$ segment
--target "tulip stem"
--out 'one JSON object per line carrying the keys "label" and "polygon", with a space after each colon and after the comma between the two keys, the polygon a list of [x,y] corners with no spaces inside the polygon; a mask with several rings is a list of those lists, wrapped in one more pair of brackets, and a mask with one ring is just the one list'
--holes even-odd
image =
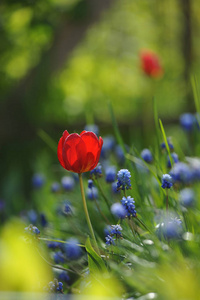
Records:
{"label": "tulip stem", "polygon": [[100,254],[99,249],[97,243],[94,233],[93,229],[89,215],[88,208],[87,210],[87,205],[86,201],[85,196],[83,185],[82,173],[77,174],[79,175],[79,179],[81,192],[83,204],[85,214],[87,222],[92,238],[95,245],[96,250],[100,256]]}

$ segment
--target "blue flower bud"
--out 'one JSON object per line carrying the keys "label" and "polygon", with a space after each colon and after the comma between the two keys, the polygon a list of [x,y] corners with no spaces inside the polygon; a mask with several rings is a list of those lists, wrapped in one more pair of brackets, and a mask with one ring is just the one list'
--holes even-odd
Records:
{"label": "blue flower bud", "polygon": [[196,121],[194,115],[190,113],[184,113],[186,114],[182,114],[180,117],[180,122],[181,126],[185,131],[189,132],[193,130],[194,126]]}
{"label": "blue flower bud", "polygon": [[34,174],[32,178],[32,186],[37,189],[41,188],[43,186],[45,182],[45,180],[44,175],[40,174]]}
{"label": "blue flower bud", "polygon": [[109,166],[111,167],[107,167],[105,173],[106,181],[107,183],[111,183],[115,181],[116,179],[116,167],[114,166]]}
{"label": "blue flower bud", "polygon": [[79,242],[78,240],[74,238],[71,238],[67,240],[67,243],[65,247],[66,255],[69,260],[73,260],[78,259],[81,255],[81,249],[79,245],[78,246]]}
{"label": "blue flower bud", "polygon": [[148,163],[151,163],[153,161],[153,157],[151,151],[148,149],[143,149],[141,153],[141,156],[144,161]]}
{"label": "blue flower bud", "polygon": [[130,172],[126,169],[121,169],[117,174],[117,180],[118,178],[117,187],[119,189],[123,189],[121,190],[130,189],[131,187],[130,179],[131,175]]}
{"label": "blue flower bud", "polygon": [[126,216],[126,211],[123,205],[119,203],[114,203],[111,207],[111,213],[116,217],[120,219],[124,219]]}
{"label": "blue flower bud", "polygon": [[70,191],[73,190],[73,189],[75,185],[75,181],[73,177],[68,176],[64,176],[61,181],[63,187],[66,191]]}
{"label": "blue flower bud", "polygon": [[163,174],[162,179],[162,183],[161,187],[164,189],[167,189],[165,188],[169,189],[173,186],[173,182],[172,177],[168,174]]}

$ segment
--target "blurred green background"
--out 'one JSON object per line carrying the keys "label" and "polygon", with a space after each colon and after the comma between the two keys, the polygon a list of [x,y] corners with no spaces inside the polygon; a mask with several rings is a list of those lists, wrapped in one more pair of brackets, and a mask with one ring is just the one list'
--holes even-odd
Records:
{"label": "blurred green background", "polygon": [[[81,132],[86,124],[94,123],[99,125],[101,135],[113,133],[108,105],[110,100],[125,141],[128,143],[130,139],[142,147],[148,147],[151,143],[151,137],[154,133],[154,128],[152,98],[156,100],[159,115],[166,126],[170,126],[172,132],[180,114],[187,111],[195,112],[195,108],[190,80],[193,73],[198,80],[200,73],[200,25],[198,1],[186,0],[33,0],[12,0],[6,1],[2,0],[0,6],[0,134],[0,162],[1,166],[0,183],[0,197],[12,206],[29,200],[29,193],[31,186],[31,177],[34,172],[51,173],[50,165],[57,162],[57,155],[41,138],[41,129],[57,142],[64,130]],[[158,54],[164,70],[164,76],[160,79],[149,78],[141,71],[140,54],[143,49],[148,49]]]}

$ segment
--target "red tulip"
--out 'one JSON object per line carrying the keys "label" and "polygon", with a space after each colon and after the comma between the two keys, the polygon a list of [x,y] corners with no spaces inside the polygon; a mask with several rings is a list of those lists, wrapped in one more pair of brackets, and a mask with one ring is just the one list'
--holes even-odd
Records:
{"label": "red tulip", "polygon": [[97,137],[93,132],[87,131],[83,131],[80,135],[76,133],[71,134],[70,135],[66,129],[59,141],[57,151],[58,159],[63,168],[70,171],[77,173],[81,173],[85,172],[90,171],[95,168],[98,163],[103,143],[103,139],[101,137],[97,138]]}
{"label": "red tulip", "polygon": [[148,76],[153,77],[161,77],[163,74],[163,69],[160,63],[159,59],[157,55],[149,51],[144,51],[146,52],[142,52],[141,57],[141,66],[143,70]]}

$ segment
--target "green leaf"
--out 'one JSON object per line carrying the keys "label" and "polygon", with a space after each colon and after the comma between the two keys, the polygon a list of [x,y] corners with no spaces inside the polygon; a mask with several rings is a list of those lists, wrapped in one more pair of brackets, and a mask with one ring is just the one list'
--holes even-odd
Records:
{"label": "green leaf", "polygon": [[167,139],[163,125],[161,120],[159,119],[161,130],[163,137],[166,147],[169,157],[171,165],[172,166],[173,166],[173,162],[170,151]]}
{"label": "green leaf", "polygon": [[92,247],[90,240],[90,238],[88,237],[85,245],[88,256],[88,263],[90,272],[93,274],[101,272],[102,273],[103,271],[103,273],[107,272],[106,266],[105,265],[102,259],[95,251]]}
{"label": "green leaf", "polygon": [[200,115],[200,99],[198,87],[196,78],[193,74],[193,76],[191,76],[191,82],[193,91],[195,104],[196,108],[196,110]]}

